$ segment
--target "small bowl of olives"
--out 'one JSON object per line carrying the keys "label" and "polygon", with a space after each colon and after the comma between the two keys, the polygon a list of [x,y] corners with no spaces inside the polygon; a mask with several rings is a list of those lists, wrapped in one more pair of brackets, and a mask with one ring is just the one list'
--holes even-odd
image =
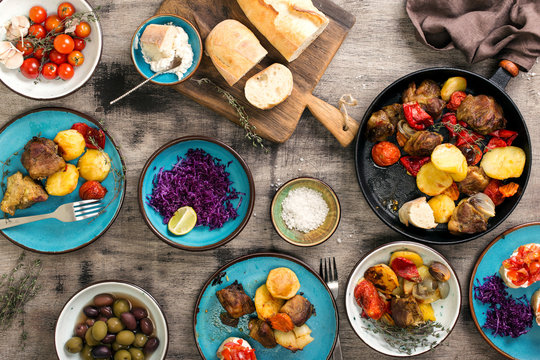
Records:
{"label": "small bowl of olives", "polygon": [[120,281],[105,281],[92,284],[76,293],[64,306],[57,321],[55,332],[55,346],[59,360],[72,360],[76,359],[87,360],[103,359],[116,360],[161,360],[165,359],[168,347],[168,328],[165,316],[156,300],[145,290],[133,284]]}

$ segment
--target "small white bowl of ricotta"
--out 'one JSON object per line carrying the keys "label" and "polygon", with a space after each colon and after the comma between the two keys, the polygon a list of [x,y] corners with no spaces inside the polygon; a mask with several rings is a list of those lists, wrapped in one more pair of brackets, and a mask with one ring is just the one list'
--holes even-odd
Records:
{"label": "small white bowl of ricotta", "polygon": [[171,14],[164,14],[154,16],[146,20],[139,26],[132,39],[131,52],[132,60],[138,72],[145,78],[149,78],[157,72],[171,68],[174,58],[179,57],[183,60],[179,66],[156,77],[150,81],[162,85],[176,85],[186,80],[194,74],[198,67],[202,58],[202,40],[196,28],[187,20],[179,16]]}

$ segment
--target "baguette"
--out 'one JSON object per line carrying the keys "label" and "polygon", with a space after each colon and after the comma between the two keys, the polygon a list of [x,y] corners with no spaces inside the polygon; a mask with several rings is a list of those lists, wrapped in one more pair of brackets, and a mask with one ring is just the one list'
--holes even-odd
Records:
{"label": "baguette", "polygon": [[236,0],[248,18],[256,27],[281,54],[290,62],[296,59],[324,30],[329,23],[329,19],[320,11],[314,6],[311,0]]}
{"label": "baguette", "polygon": [[245,95],[247,100],[254,106],[263,110],[271,108],[281,103],[292,93],[293,85],[293,77],[291,72],[288,68],[281,64],[275,63],[248,79],[245,86]]}
{"label": "baguette", "polygon": [[232,86],[265,57],[267,53],[253,33],[243,24],[235,20],[228,19],[221,22],[214,27],[205,40],[206,53],[211,59],[214,65],[230,86]]}

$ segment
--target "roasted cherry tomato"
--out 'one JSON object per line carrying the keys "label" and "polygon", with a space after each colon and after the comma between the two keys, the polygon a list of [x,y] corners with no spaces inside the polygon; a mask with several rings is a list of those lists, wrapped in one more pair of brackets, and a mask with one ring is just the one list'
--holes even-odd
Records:
{"label": "roasted cherry tomato", "polygon": [[39,6],[35,6],[30,9],[29,13],[29,17],[31,21],[37,24],[42,23],[46,20],[47,16],[47,12],[46,11],[43,7]]}
{"label": "roasted cherry tomato", "polygon": [[356,286],[354,291],[354,295],[356,300],[358,304],[371,319],[378,320],[384,315],[386,308],[385,302],[381,298],[377,290],[373,284],[369,281],[363,278]]}
{"label": "roasted cherry tomato", "polygon": [[79,195],[82,200],[96,199],[100,199],[104,198],[107,192],[107,189],[97,181],[91,180],[93,181],[88,181],[82,184],[79,190]]}
{"label": "roasted cherry tomato", "polygon": [[76,36],[81,38],[85,38],[89,36],[91,32],[91,27],[89,23],[84,21],[82,22],[81,22],[76,26],[75,31]]}
{"label": "roasted cherry tomato", "polygon": [[54,40],[54,49],[60,53],[63,54],[70,54],[74,49],[74,42],[72,37],[66,34],[61,34],[57,36],[56,36]]}
{"label": "roasted cherry tomato", "polygon": [[33,55],[36,59],[41,60],[45,55],[44,48],[37,48],[36,50],[35,48]]}
{"label": "roasted cherry tomato", "polygon": [[100,129],[93,128],[84,123],[76,123],[71,127],[81,133],[85,139],[86,145],[89,148],[94,149],[98,148],[93,144],[98,144],[99,148],[104,149],[105,143],[106,138],[104,132]]}
{"label": "roasted cherry tomato", "polygon": [[475,144],[471,144],[473,145],[463,145],[459,146],[459,148],[465,157],[469,166],[473,166],[477,164],[481,161],[483,153],[482,152],[479,146]]}
{"label": "roasted cherry tomato", "polygon": [[85,48],[86,44],[85,40],[78,38],[74,38],[74,49],[78,51],[82,51]]}
{"label": "roasted cherry tomato", "polygon": [[67,58],[69,63],[74,66],[76,67],[82,65],[84,62],[84,58],[83,54],[79,51],[77,51],[75,50],[70,53]]}
{"label": "roasted cherry tomato", "polygon": [[57,13],[60,19],[64,19],[68,17],[73,15],[75,12],[75,8],[71,3],[67,2],[63,2],[58,6]]}
{"label": "roasted cherry tomato", "polygon": [[59,65],[58,70],[58,75],[61,79],[66,80],[68,80],[72,78],[74,74],[74,71],[73,66],[67,63],[63,63]]}
{"label": "roasted cherry tomato", "polygon": [[451,110],[457,110],[461,103],[466,97],[467,95],[465,92],[461,91],[456,91],[451,95],[449,103],[447,104],[447,108]]}
{"label": "roasted cherry tomato", "polygon": [[27,78],[31,79],[35,79],[38,77],[40,64],[38,60],[34,58],[29,58],[25,60],[24,61],[20,68],[22,74]]}
{"label": "roasted cherry tomato", "polygon": [[36,38],[37,39],[41,39],[45,37],[46,35],[46,31],[44,27],[42,25],[38,24],[34,24],[30,26],[28,30],[28,34]]}
{"label": "roasted cherry tomato", "polygon": [[372,151],[372,157],[374,162],[378,165],[384,167],[392,165],[396,163],[399,159],[401,155],[399,148],[395,144],[385,141],[380,142],[373,146]]}
{"label": "roasted cherry tomato", "polygon": [[52,80],[56,79],[58,75],[58,65],[54,63],[50,62],[45,64],[44,64],[42,68],[41,73],[45,79]]}
{"label": "roasted cherry tomato", "polygon": [[414,262],[406,258],[402,257],[396,257],[391,262],[390,266],[395,273],[400,276],[407,280],[417,283],[423,281]]}
{"label": "roasted cherry tomato", "polygon": [[34,50],[34,49],[31,42],[27,41],[24,41],[24,43],[20,40],[19,40],[16,45],[17,50],[21,51],[23,54],[23,56],[27,56],[31,54]]}
{"label": "roasted cherry tomato", "polygon": [[55,50],[52,50],[49,55],[49,59],[53,62],[59,65],[63,63],[67,62],[67,57],[65,54],[61,54]]}
{"label": "roasted cherry tomato", "polygon": [[60,18],[56,15],[50,15],[45,21],[45,28],[47,32],[50,32],[54,30],[55,33],[59,33],[63,31],[64,27]]}

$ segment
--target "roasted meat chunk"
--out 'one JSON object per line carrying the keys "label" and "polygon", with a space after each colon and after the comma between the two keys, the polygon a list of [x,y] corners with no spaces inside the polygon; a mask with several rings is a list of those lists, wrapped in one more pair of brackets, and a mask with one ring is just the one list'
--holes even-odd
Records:
{"label": "roasted meat chunk", "polygon": [[374,142],[387,140],[386,138],[394,134],[398,122],[405,119],[402,104],[396,103],[384,107],[380,110],[372,114],[367,124],[367,136],[370,141]]}
{"label": "roasted meat chunk", "polygon": [[471,129],[482,135],[487,135],[494,131],[505,128],[506,123],[501,106],[490,96],[482,95],[474,96],[468,94],[456,111],[456,116],[458,121],[462,121],[469,125]]}
{"label": "roasted meat chunk", "polygon": [[290,299],[281,307],[280,312],[289,315],[294,325],[298,327],[302,325],[310,318],[314,311],[313,305],[306,298],[301,295],[296,295]]}
{"label": "roasted meat chunk", "polygon": [[398,122],[405,119],[403,108],[403,105],[399,103],[394,103],[396,104],[389,105],[382,108],[382,109],[386,114],[393,125],[396,126]]}
{"label": "roasted meat chunk", "polygon": [[248,327],[250,331],[249,335],[255,340],[257,341],[266,348],[273,348],[278,345],[275,339],[274,332],[271,327],[268,323],[260,319],[256,318],[252,318],[248,323]]}
{"label": "roasted meat chunk", "polygon": [[407,296],[409,297],[401,298],[393,297],[391,301],[391,307],[392,317],[396,325],[400,327],[405,327],[414,326],[419,324],[423,322],[423,316],[419,306],[417,302],[413,296]]}
{"label": "roasted meat chunk", "polygon": [[482,168],[475,166],[469,166],[467,176],[464,180],[458,183],[459,192],[464,194],[470,196],[483,191],[488,185],[490,180]]}
{"label": "roasted meat chunk", "polygon": [[456,235],[463,234],[471,234],[486,231],[489,218],[495,216],[495,206],[492,200],[484,193],[478,193],[468,198],[463,200],[462,200],[456,208],[455,208],[448,224],[448,228],[451,233]]}
{"label": "roasted meat chunk", "polygon": [[410,84],[408,88],[403,92],[402,97],[403,103],[418,102],[425,111],[435,119],[440,117],[445,106],[445,102],[440,98],[441,94],[441,90],[438,84],[431,80],[427,79],[422,82],[418,88],[414,82]]}
{"label": "roasted meat chunk", "polygon": [[29,207],[38,202],[42,202],[47,200],[48,196],[43,187],[28,176],[23,177],[22,172],[16,172],[16,173],[7,178],[7,188],[1,203],[0,208],[3,212],[7,213],[13,216],[16,209],[24,209]]}
{"label": "roasted meat chunk", "polygon": [[28,172],[30,177],[37,180],[45,178],[63,169],[66,165],[65,161],[58,153],[58,146],[50,139],[39,137],[34,137],[25,145],[21,160],[22,164]]}
{"label": "roasted meat chunk", "polygon": [[252,313],[255,311],[255,306],[252,299],[245,293],[242,285],[235,281],[234,283],[221,290],[217,291],[216,295],[219,301],[223,307],[228,313],[232,318],[238,318],[244,315]]}
{"label": "roasted meat chunk", "polygon": [[221,313],[220,314],[220,319],[222,323],[223,324],[227,326],[233,327],[237,327],[239,322],[239,318],[232,318],[228,312],[223,312]]}
{"label": "roasted meat chunk", "polygon": [[426,131],[418,131],[412,136],[408,139],[404,146],[404,151],[413,156],[430,156],[436,146],[440,145],[443,141],[443,137],[439,134],[434,132]]}

